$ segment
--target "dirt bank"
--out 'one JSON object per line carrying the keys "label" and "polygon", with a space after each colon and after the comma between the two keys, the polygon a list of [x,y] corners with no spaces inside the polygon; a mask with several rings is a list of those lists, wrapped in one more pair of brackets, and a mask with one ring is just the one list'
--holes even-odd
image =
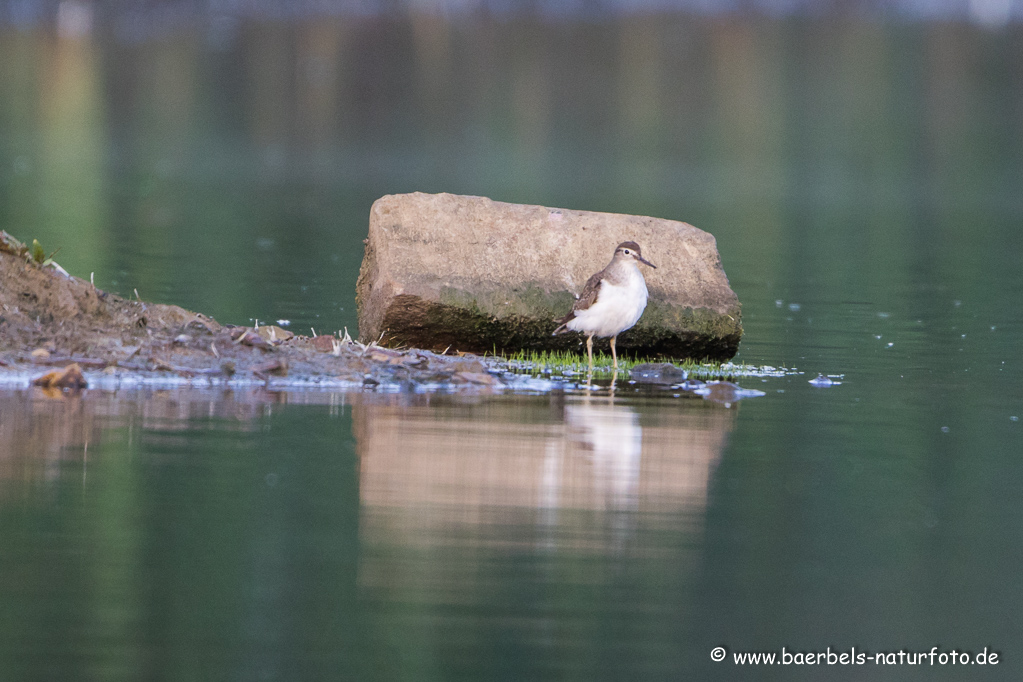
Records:
{"label": "dirt bank", "polygon": [[10,384],[33,372],[41,375],[55,367],[78,363],[95,384],[96,378],[173,376],[194,381],[264,381],[274,377],[288,377],[297,381],[373,385],[408,385],[437,384],[491,386],[501,383],[476,356],[454,357],[416,350],[401,351],[364,345],[330,336],[304,337],[273,326],[256,329],[219,324],[210,317],[175,306],[129,300],[103,290],[32,258],[25,246],[0,231],[0,380]]}

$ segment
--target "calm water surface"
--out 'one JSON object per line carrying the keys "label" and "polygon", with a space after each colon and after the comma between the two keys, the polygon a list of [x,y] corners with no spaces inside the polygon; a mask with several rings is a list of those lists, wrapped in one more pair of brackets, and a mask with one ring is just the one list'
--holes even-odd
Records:
{"label": "calm water surface", "polygon": [[[203,310],[223,322],[288,319],[296,331],[355,328],[354,288],[371,201],[382,194],[418,190],[484,194],[496,199],[681,218],[713,233],[745,317],[739,362],[794,368],[803,374],[740,381],[767,394],[730,406],[619,383],[617,391],[442,395],[241,391],[88,391],[74,398],[23,391],[0,392],[0,679],[330,680],[761,679],[1018,680],[1023,674],[1023,476],[1021,360],[1023,277],[1023,34],[1015,23],[994,30],[956,23],[886,23],[861,19],[661,16],[592,21],[446,20],[430,15],[277,19],[200,13],[95,11],[64,2],[60,15],[0,23],[0,229],[43,242],[71,272],[112,290]],[[997,666],[736,666],[735,652],[932,650],[998,651]],[[842,382],[824,390],[807,384],[820,371]]]}

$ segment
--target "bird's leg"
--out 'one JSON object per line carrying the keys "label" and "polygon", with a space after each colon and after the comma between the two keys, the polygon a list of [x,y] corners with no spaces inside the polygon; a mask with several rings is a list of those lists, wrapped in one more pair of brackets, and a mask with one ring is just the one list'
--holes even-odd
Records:
{"label": "bird's leg", "polygon": [[614,369],[617,370],[618,366],[616,354],[616,346],[615,348],[616,340],[616,335],[611,337],[610,343],[610,347],[612,352],[614,365]]}
{"label": "bird's leg", "polygon": [[589,366],[589,371],[592,372],[593,368],[593,337],[591,334],[587,339],[588,360]]}

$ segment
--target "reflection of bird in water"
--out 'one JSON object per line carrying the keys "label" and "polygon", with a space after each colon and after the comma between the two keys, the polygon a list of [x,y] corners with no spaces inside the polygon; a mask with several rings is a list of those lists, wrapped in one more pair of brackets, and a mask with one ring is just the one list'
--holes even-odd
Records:
{"label": "reflection of bird in water", "polygon": [[578,445],[592,463],[594,490],[599,506],[604,509],[632,511],[638,507],[638,490],[642,445],[642,433],[637,414],[627,406],[580,404],[566,406],[565,417],[569,441]]}
{"label": "reflection of bird in water", "polygon": [[[565,439],[548,442],[539,499],[543,525],[553,531],[558,524],[559,510],[570,508],[595,508],[606,512],[611,532],[611,547],[620,548],[633,526],[633,514],[638,508],[642,437],[637,414],[626,406],[596,405],[587,402],[565,407]],[[544,544],[554,547],[555,539],[552,534]]]}
{"label": "reflection of bird in water", "polygon": [[603,269],[589,278],[571,312],[559,321],[560,325],[553,334],[577,331],[586,334],[589,365],[591,372],[593,367],[593,337],[611,337],[610,345],[614,362],[614,369],[618,368],[616,352],[616,339],[618,334],[634,326],[641,316],[647,304],[648,291],[638,264],[642,263],[655,268],[653,264],[643,258],[638,244],[629,241],[619,244],[610,263]]}

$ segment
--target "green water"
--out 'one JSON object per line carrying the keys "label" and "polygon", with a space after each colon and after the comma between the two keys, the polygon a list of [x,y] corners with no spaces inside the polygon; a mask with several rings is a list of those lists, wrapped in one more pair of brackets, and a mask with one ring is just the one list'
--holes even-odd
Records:
{"label": "green water", "polygon": [[[96,14],[90,33],[0,23],[0,229],[43,244],[68,271],[108,289],[205,311],[224,323],[285,319],[299,332],[356,328],[354,288],[371,201],[393,191],[446,191],[572,208],[629,212],[685,220],[714,233],[747,329],[737,362],[795,368],[805,374],[740,382],[767,394],[731,406],[620,384],[615,394],[439,395],[241,391],[94,391],[59,401],[28,390],[0,392],[0,679],[324,680],[573,679],[1020,679],[1023,521],[1021,317],[1023,238],[1023,32],[1015,25],[992,31],[962,24],[816,19],[650,17],[615,21],[443,20],[426,16],[259,21],[211,17],[137,25],[114,12]],[[737,666],[733,652],[927,651],[998,651],[997,665]],[[806,383],[819,372],[840,376],[841,385],[820,389]]]}

